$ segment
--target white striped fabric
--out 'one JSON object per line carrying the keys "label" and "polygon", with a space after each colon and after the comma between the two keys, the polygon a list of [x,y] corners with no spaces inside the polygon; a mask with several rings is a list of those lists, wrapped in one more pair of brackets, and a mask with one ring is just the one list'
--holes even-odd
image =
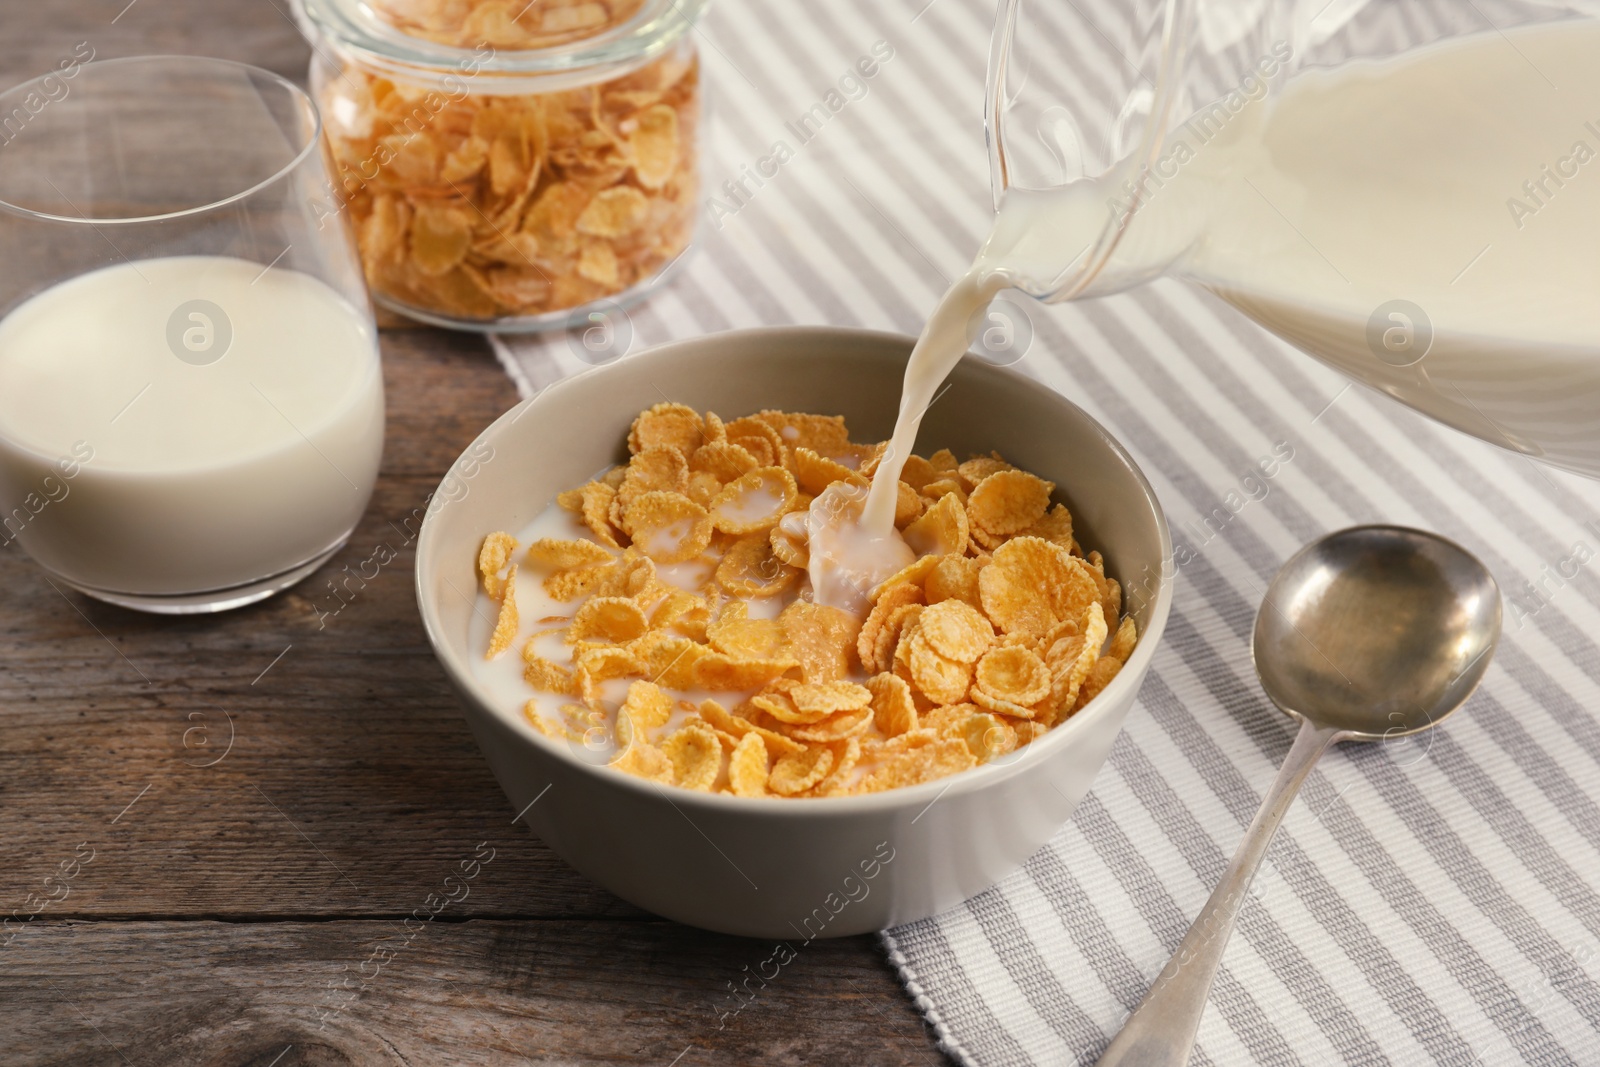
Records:
{"label": "white striped fabric", "polygon": [[[1174,613],[1140,700],[1096,785],[1068,825],[1020,873],[950,913],[886,933],[888,952],[949,1055],[966,1064],[1091,1063],[1180,940],[1223,868],[1289,745],[1289,729],[1255,685],[1247,647],[1255,606],[1277,566],[1307,540],[1353,522],[1390,521],[1437,530],[1481,554],[1508,595],[1506,636],[1481,691],[1448,726],[1417,743],[1339,749],[1326,757],[1282,827],[1219,973],[1193,1062],[1221,1067],[1343,1064],[1600,1064],[1600,728],[1590,710],[1600,706],[1600,488],[1440,428],[1312,363],[1204,293],[1167,280],[1123,296],[1079,305],[1026,308],[1035,337],[1019,367],[1082,405],[1127,444],[1154,482],[1179,540],[1195,553],[1179,573]],[[706,190],[724,203],[670,283],[618,321],[634,349],[683,336],[752,325],[813,322],[915,332],[943,289],[968,263],[991,218],[980,106],[991,8],[988,0],[819,0],[803,5],[722,0],[698,31],[715,108],[705,147]],[[1071,33],[1091,0],[1033,5],[1064,35],[1060,62],[1037,76],[1091,95],[1124,78],[1105,43]],[[501,360],[526,396],[597,359],[574,335],[495,338]],[[789,127],[881,40],[895,51],[866,89],[803,145]],[[1224,521],[1215,509],[1273,449],[1293,451],[1261,496]],[[718,191],[782,140],[794,156],[740,204]],[[1441,5],[1417,0],[1404,20]]]}

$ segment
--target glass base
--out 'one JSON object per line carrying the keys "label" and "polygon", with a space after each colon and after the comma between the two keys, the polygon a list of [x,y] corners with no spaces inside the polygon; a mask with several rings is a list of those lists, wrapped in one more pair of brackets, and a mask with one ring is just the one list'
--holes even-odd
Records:
{"label": "glass base", "polygon": [[51,575],[64,584],[90,597],[122,607],[156,614],[175,615],[205,614],[226,611],[261,601],[297,583],[309,575],[341,549],[347,541],[347,536],[312,559],[277,574],[252,582],[220,589],[187,594],[138,594],[99,589],[72,581],[56,574]]}

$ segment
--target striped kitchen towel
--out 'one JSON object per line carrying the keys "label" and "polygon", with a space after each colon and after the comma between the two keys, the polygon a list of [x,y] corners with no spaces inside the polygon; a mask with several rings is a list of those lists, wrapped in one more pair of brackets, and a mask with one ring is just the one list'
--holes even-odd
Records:
{"label": "striped kitchen towel", "polygon": [[[1091,1064],[1170,955],[1221,873],[1290,743],[1289,724],[1263,697],[1249,668],[1253,613],[1276,568],[1304,542],[1347,524],[1383,521],[1437,530],[1482,556],[1507,594],[1506,635],[1482,688],[1446,728],[1409,743],[1343,747],[1327,755],[1282,827],[1220,969],[1193,1062],[1221,1067],[1350,1064],[1600,1064],[1600,727],[1590,709],[1600,708],[1600,488],[1437,426],[1300,356],[1202,291],[1166,280],[1118,297],[1068,306],[1005,305],[1018,367],[1088,409],[1128,446],[1156,486],[1183,552],[1173,615],[1140,699],[1095,786],[1066,827],[1015,876],[949,913],[885,933],[888,954],[947,1052],[962,1064]],[[584,331],[494,339],[497,353],[525,396],[590,364],[681,336],[761,324],[820,323],[915,332],[947,284],[969,263],[991,217],[980,102],[992,8],[989,0],[822,0],[804,5],[723,0],[696,31],[715,107],[704,147],[707,203],[699,245],[651,299]],[[1033,76],[1111,86],[1126,55],[1065,25],[1093,3],[1040,4],[1061,59]],[[1393,5],[1408,23],[1458,6],[1435,0]],[[861,57],[877,59],[872,78],[856,73]]]}

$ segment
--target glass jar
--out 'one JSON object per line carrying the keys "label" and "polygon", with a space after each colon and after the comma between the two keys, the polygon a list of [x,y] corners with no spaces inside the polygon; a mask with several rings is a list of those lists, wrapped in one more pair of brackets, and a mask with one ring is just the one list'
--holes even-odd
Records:
{"label": "glass jar", "polygon": [[697,214],[700,90],[697,52],[690,31],[706,0],[515,0],[303,0],[303,10],[318,38],[310,80],[324,117],[324,141],[337,197],[355,231],[367,279],[376,303],[426,322],[457,328],[512,331],[567,326],[597,302],[626,302],[644,295],[691,243]]}

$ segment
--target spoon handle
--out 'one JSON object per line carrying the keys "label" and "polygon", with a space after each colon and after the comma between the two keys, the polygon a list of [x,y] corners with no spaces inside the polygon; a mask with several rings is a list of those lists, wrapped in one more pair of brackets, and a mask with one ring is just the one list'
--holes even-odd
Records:
{"label": "spoon handle", "polygon": [[1182,1067],[1187,1063],[1211,985],[1236,919],[1255,873],[1277,829],[1305,779],[1327,747],[1341,737],[1340,731],[1303,720],[1295,741],[1222,878],[1174,954],[1097,1063],[1097,1067]]}

